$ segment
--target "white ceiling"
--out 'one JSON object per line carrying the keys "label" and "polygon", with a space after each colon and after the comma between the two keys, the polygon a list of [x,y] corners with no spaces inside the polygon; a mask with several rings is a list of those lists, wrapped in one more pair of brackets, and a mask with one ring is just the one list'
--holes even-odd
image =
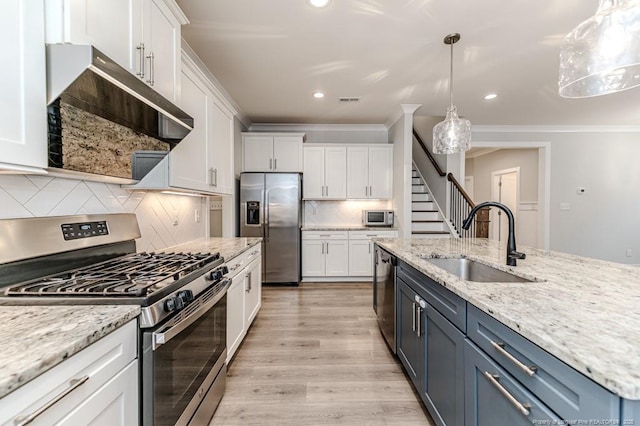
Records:
{"label": "white ceiling", "polygon": [[[183,36],[253,123],[323,123],[382,124],[398,114],[402,103],[422,104],[416,115],[444,115],[448,102],[449,48],[442,42],[447,33],[460,32],[463,38],[454,46],[454,100],[459,112],[475,125],[560,125],[640,125],[640,88],[590,99],[562,99],[557,92],[559,50],[562,39],[577,24],[595,13],[598,0],[334,0],[324,9],[312,9],[305,0],[177,0],[191,23],[183,27]],[[361,97],[360,102],[344,104],[338,101],[338,97]],[[311,97],[315,90],[325,91],[326,98],[318,101]],[[482,97],[489,92],[498,92],[498,99],[486,102]]]}

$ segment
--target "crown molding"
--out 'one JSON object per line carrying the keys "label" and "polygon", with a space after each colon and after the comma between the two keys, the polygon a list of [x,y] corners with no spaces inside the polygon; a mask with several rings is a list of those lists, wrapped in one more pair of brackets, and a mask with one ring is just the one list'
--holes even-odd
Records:
{"label": "crown molding", "polygon": [[252,123],[248,130],[252,132],[259,131],[281,131],[290,132],[295,131],[299,132],[310,131],[388,131],[387,127],[383,124],[298,124],[276,123]]}
{"label": "crown molding", "polygon": [[472,133],[485,133],[489,132],[504,133],[611,133],[640,132],[640,125],[472,125]]}

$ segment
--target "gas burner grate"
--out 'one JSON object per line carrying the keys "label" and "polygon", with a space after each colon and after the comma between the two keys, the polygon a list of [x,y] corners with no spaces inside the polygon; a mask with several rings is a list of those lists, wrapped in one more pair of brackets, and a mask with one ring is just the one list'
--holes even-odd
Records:
{"label": "gas burner grate", "polygon": [[10,286],[5,293],[10,296],[108,296],[143,297],[178,280],[216,260],[220,259],[220,253],[148,253],[144,252],[127,255],[85,267],[72,270]]}

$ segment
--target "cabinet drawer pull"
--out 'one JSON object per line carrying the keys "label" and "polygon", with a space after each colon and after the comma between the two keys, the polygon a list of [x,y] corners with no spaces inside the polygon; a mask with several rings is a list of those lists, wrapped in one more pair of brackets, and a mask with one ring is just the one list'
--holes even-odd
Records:
{"label": "cabinet drawer pull", "polygon": [[14,419],[14,426],[21,426],[26,425],[32,423],[35,419],[41,415],[46,411],[52,407],[63,398],[71,393],[76,389],[86,382],[89,378],[88,375],[78,379],[73,379],[69,381],[69,387],[63,391],[40,408],[38,410],[27,416],[19,416]]}
{"label": "cabinet drawer pull", "polygon": [[270,161],[269,169],[272,170],[273,170],[273,159],[268,160]]}
{"label": "cabinet drawer pull", "polygon": [[412,331],[416,332],[416,303],[412,303],[413,310],[412,323]]}
{"label": "cabinet drawer pull", "polygon": [[501,354],[512,362],[526,374],[531,377],[536,374],[537,368],[536,366],[529,366],[525,365],[504,349],[505,344],[501,342],[497,343],[491,340],[490,342],[493,347]]}
{"label": "cabinet drawer pull", "polygon": [[242,264],[239,263],[235,264],[232,268],[231,266],[230,271],[234,271],[238,269],[241,265]]}
{"label": "cabinet drawer pull", "polygon": [[514,407],[522,414],[527,417],[530,413],[529,408],[531,407],[527,404],[522,404],[502,386],[499,382],[499,376],[490,373],[485,371],[483,374],[500,393],[511,402]]}

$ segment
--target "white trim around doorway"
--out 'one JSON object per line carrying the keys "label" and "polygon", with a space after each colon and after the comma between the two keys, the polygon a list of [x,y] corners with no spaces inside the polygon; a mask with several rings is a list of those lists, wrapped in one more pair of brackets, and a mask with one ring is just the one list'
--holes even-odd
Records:
{"label": "white trim around doorway", "polygon": [[[549,250],[550,244],[550,163],[551,165],[550,157],[551,143],[547,141],[472,141],[472,148],[520,149],[538,149],[538,207],[541,213],[538,217],[538,241],[541,242],[540,247],[545,250]],[[464,175],[465,167],[465,155],[460,156],[462,174]]]}

